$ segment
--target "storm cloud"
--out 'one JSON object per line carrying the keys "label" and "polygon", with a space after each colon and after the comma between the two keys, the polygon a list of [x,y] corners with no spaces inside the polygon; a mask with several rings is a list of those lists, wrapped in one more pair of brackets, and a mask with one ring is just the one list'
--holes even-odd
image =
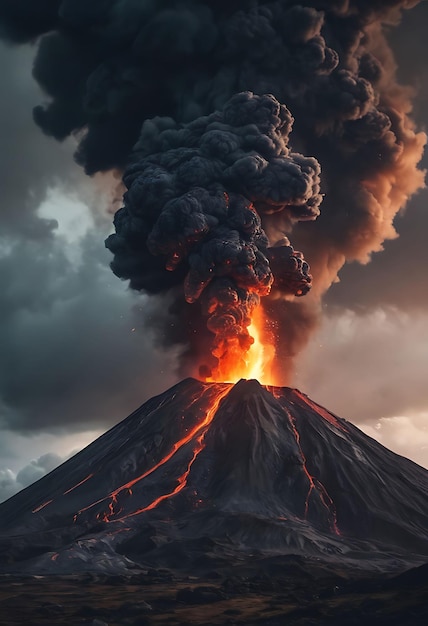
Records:
{"label": "storm cloud", "polygon": [[38,458],[31,461],[16,473],[9,469],[0,469],[0,503],[24,488],[28,486],[48,473],[67,459],[60,456],[54,453],[47,453]]}
{"label": "storm cloud", "polygon": [[[111,215],[104,215],[109,204],[110,187],[89,192],[87,179],[72,161],[74,141],[59,144],[44,136],[33,123],[30,106],[40,98],[40,92],[31,77],[31,65],[34,51],[28,47],[12,49],[1,43],[2,93],[0,107],[3,149],[0,154],[1,218],[0,251],[0,426],[3,438],[11,431],[18,433],[63,433],[112,424],[166,384],[175,382],[173,358],[157,350],[149,333],[144,331],[139,301],[109,271],[109,253],[104,248],[103,240],[110,230]],[[97,212],[91,210],[94,194],[98,202]],[[146,304],[146,317],[152,316],[151,306]]]}

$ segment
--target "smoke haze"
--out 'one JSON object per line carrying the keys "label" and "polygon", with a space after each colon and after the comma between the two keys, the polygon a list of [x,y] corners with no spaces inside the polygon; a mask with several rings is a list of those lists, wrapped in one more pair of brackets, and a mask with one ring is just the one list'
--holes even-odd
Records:
{"label": "smoke haze", "polygon": [[[148,324],[157,330],[157,342],[181,344],[186,323],[201,324],[199,304],[186,304],[181,285],[151,299],[134,299],[106,268],[110,256],[101,249],[110,226],[90,226],[92,236],[68,246],[59,234],[64,222],[62,195],[85,185],[71,157],[75,140],[82,138],[82,129],[71,140],[58,144],[43,136],[30,118],[33,105],[50,99],[39,92],[29,74],[36,46],[0,46],[3,94],[0,103],[3,146],[0,171],[2,233],[0,267],[2,287],[0,294],[0,432],[2,467],[11,467],[15,474],[47,450],[55,450],[63,458],[60,440],[46,432],[72,436],[84,428],[105,429],[137,407],[142,401],[177,381],[172,372],[176,352],[166,359],[153,350]],[[375,144],[367,139],[366,149],[347,152],[338,139],[351,124],[339,121],[327,132],[309,138],[310,117],[299,118],[299,108],[291,105],[306,98],[290,92],[290,98],[283,101],[295,119],[290,138],[291,149],[318,159],[322,166],[321,192],[325,194],[318,220],[295,225],[292,233],[286,219],[283,228],[310,263],[314,279],[312,293],[293,302],[275,298],[275,286],[263,301],[281,330],[278,354],[282,370],[292,362],[292,355],[302,351],[308,335],[313,339],[297,363],[298,371],[292,383],[329,408],[367,428],[386,445],[426,466],[428,462],[426,427],[426,372],[428,361],[425,338],[427,297],[425,269],[428,259],[425,233],[427,228],[426,191],[412,199],[405,214],[400,213],[394,222],[401,237],[385,241],[385,251],[374,255],[370,264],[349,263],[340,272],[340,279],[324,297],[323,321],[317,333],[319,277],[335,275],[337,250],[352,230],[351,208],[362,177],[357,172],[375,172],[381,164],[373,154],[375,169],[370,169],[369,148]],[[415,89],[397,88],[390,52],[383,61],[382,99],[395,97],[407,111],[416,92],[414,115],[419,127],[426,127],[427,95],[426,44],[427,2],[403,13],[402,25],[385,29],[399,58],[398,79],[403,84],[410,83]],[[0,2],[1,30],[18,42],[35,38],[34,2]],[[206,362],[205,346],[192,346],[193,352],[182,352],[182,367],[189,372],[194,362]],[[53,187],[58,189],[47,217],[41,217],[38,208]],[[377,16],[394,16],[400,3],[376,3]],[[388,170],[393,185],[415,186],[415,169],[409,164],[409,179],[393,181],[394,168]],[[216,3],[215,11],[231,14],[246,3]],[[374,33],[369,47],[386,50],[383,35]],[[188,124],[202,112],[198,109],[195,114],[174,117],[177,124]],[[61,4],[37,2],[36,14],[41,18],[44,11]],[[92,8],[100,14],[99,3],[92,2],[80,10],[82,16]],[[375,221],[376,213],[361,212],[361,221]],[[236,64],[241,89],[257,90],[244,81]],[[331,21],[333,5],[339,10],[339,3],[323,3]],[[267,216],[263,214],[264,229],[274,241]],[[351,186],[352,164],[357,164],[355,188]],[[144,115],[137,113],[142,120],[129,146],[137,141]],[[77,269],[68,257],[69,252],[83,264]],[[211,110],[220,110],[228,98],[225,91],[224,101],[218,101]],[[376,224],[386,230],[380,208]],[[329,198],[330,192],[343,201],[336,206]],[[38,433],[38,449],[34,451],[34,433]],[[321,29],[325,36],[333,31],[325,26]],[[104,25],[109,22],[105,3]],[[366,16],[375,3],[365,6]],[[152,73],[157,60],[151,55]],[[313,259],[324,252],[319,264]],[[271,272],[277,273],[269,257]],[[339,192],[343,181],[347,190]]]}
{"label": "smoke haze", "polygon": [[[265,307],[277,334],[279,364],[305,344],[314,323],[317,302],[347,260],[368,261],[372,252],[380,250],[385,239],[395,238],[394,217],[423,182],[423,173],[417,170],[426,136],[415,132],[411,118],[411,91],[398,85],[394,60],[384,34],[385,26],[399,20],[401,10],[416,4],[407,0],[279,2],[245,1],[225,2],[102,0],[93,3],[45,0],[35,13],[32,1],[0,1],[1,30],[5,39],[19,43],[40,37],[33,74],[51,101],[34,109],[34,119],[46,133],[60,140],[77,132],[81,140],[75,157],[88,173],[129,166],[124,181],[129,186],[125,208],[116,219],[117,235],[108,244],[116,254],[113,270],[140,290],[161,291],[165,266],[177,268],[177,276],[165,281],[172,304],[161,334],[167,344],[175,338],[168,331],[172,315],[176,335],[188,341],[187,357],[197,357],[198,350],[189,339],[202,329],[195,312],[183,319],[182,289],[177,289],[176,279],[185,279],[185,294],[189,303],[206,291],[202,305],[208,319],[208,329],[217,337],[227,329],[241,350],[249,346],[247,325],[259,295],[266,295]],[[275,262],[279,279],[268,297],[272,279],[263,227],[272,245],[288,235],[297,218],[291,204],[310,207],[304,219],[316,217],[319,201],[319,171],[313,156],[321,163],[323,203],[319,220],[295,225],[292,242],[309,259],[315,286],[307,304],[284,302],[281,262]],[[293,149],[311,157],[294,157],[294,169],[300,177],[290,177],[290,168],[272,168],[272,157],[286,156],[278,141],[287,141],[290,124],[283,119],[276,131],[263,132],[272,122],[259,116],[270,93],[294,116]],[[230,251],[213,264],[228,220]],[[254,215],[251,237],[245,230],[252,201],[261,219]],[[205,139],[210,122],[227,126],[215,129],[223,137]],[[230,191],[238,196],[223,204],[218,194]],[[214,339],[213,356],[228,348]],[[250,139],[254,124],[265,138]],[[234,106],[233,122],[221,119]],[[224,272],[224,258],[229,259],[234,271]],[[140,252],[130,261],[129,249],[138,247]],[[200,206],[208,207],[207,218],[201,218]],[[277,147],[272,150],[268,142],[275,134]],[[198,225],[191,202],[198,204]],[[158,189],[174,189],[155,198]],[[180,221],[181,235],[172,241]],[[147,218],[136,225],[143,209]],[[216,281],[206,278],[211,268]],[[248,91],[256,96],[237,96]],[[139,194],[133,187],[136,178]]]}

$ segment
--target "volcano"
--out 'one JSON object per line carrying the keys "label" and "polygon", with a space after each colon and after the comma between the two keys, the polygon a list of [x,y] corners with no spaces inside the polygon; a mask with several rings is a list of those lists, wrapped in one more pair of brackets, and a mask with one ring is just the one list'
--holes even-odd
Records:
{"label": "volcano", "polygon": [[254,380],[242,380],[235,385],[203,382],[188,378],[148,402],[60,467],[0,505],[0,572],[41,574],[89,571],[120,573],[151,567],[168,567],[178,571],[208,571],[213,568],[249,567],[266,559],[295,557],[348,566],[388,571],[428,561],[428,471],[388,450],[348,422],[330,413],[296,389],[263,386]]}

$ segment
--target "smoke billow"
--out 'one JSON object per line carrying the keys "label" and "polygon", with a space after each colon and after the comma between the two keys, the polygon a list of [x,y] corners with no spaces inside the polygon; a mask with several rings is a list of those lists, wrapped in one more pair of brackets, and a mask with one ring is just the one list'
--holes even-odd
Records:
{"label": "smoke billow", "polygon": [[[261,226],[261,216],[286,210],[294,220],[313,220],[319,214],[319,166],[316,160],[291,152],[287,146],[292,119],[288,110],[269,95],[257,96],[247,92],[234,95],[223,110],[181,126],[171,119],[158,118],[145,122],[124,177],[126,188],[125,205],[115,216],[116,234],[107,239],[107,245],[116,256],[111,267],[118,276],[129,279],[132,287],[150,292],[159,292],[184,281],[181,270],[172,279],[169,274],[181,267],[185,268],[184,295],[188,304],[200,300],[209,331],[214,335],[212,353],[221,364],[224,354],[239,360],[252,344],[247,328],[250,324],[253,310],[262,296],[269,295],[274,278],[282,294],[302,295],[309,290],[311,278],[302,256],[281,240],[275,248],[268,249],[268,240]],[[151,255],[159,257],[161,262],[156,268]],[[274,262],[275,270],[273,275],[268,257]]]}
{"label": "smoke billow", "polygon": [[[423,182],[423,173],[417,170],[426,135],[415,132],[410,116],[412,94],[395,79],[395,64],[384,32],[398,22],[402,10],[418,4],[415,0],[117,0],[45,0],[35,5],[34,0],[0,0],[0,34],[9,41],[22,42],[40,38],[33,73],[50,100],[34,110],[35,120],[45,132],[60,140],[75,132],[81,141],[75,158],[89,174],[112,168],[123,168],[126,187],[124,206],[115,217],[116,233],[106,243],[114,253],[113,269],[119,276],[130,279],[132,287],[152,293],[166,293],[170,307],[161,329],[165,342],[187,340],[192,354],[201,354],[194,335],[206,340],[195,307],[186,304],[199,300],[212,338],[215,359],[234,345],[238,352],[251,344],[247,330],[252,310],[260,298],[277,334],[280,359],[297,351],[312,329],[317,302],[347,260],[368,261],[371,253],[381,249],[383,240],[395,237],[393,218]],[[293,241],[310,262],[315,286],[306,303],[290,301],[290,295],[304,295],[311,283],[307,264],[286,239],[293,227]],[[321,198],[318,161],[322,167],[322,213],[315,223]],[[292,144],[295,154],[287,144],[293,116]]]}

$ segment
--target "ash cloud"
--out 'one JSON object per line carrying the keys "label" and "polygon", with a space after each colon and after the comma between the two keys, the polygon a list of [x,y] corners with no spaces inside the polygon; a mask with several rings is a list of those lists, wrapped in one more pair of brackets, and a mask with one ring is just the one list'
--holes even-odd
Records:
{"label": "ash cloud", "polygon": [[[428,192],[426,188],[411,200],[406,210],[396,218],[396,226],[400,235],[397,239],[386,242],[384,251],[373,256],[370,265],[364,266],[354,263],[348,265],[341,273],[341,281],[329,291],[326,301],[332,309],[351,309],[360,314],[367,315],[371,311],[386,306],[417,315],[423,312],[428,307],[428,290],[423,288],[426,280],[425,269],[428,264],[428,248],[426,244]],[[426,128],[428,124],[426,113],[428,109],[428,70],[426,66],[426,60],[428,56],[428,43],[425,34],[428,17],[428,3],[423,2],[411,10],[404,13],[400,28],[391,30],[388,36],[395,54],[399,61],[397,71],[399,80],[409,84],[416,95],[413,104],[412,114],[420,128]],[[428,155],[426,151],[420,165],[425,170],[428,166]]]}
{"label": "ash cloud", "polygon": [[[271,95],[259,96],[246,92],[235,95],[222,110],[185,125],[163,118],[156,118],[145,123],[124,177],[126,187],[125,206],[115,216],[116,233],[107,240],[107,247],[116,255],[112,267],[116,275],[130,280],[131,287],[154,293],[163,291],[184,282],[184,297],[189,304],[200,299],[209,330],[214,336],[211,353],[221,363],[225,354],[240,360],[252,343],[248,331],[253,309],[269,293],[274,279],[277,290],[286,295],[304,295],[310,288],[311,276],[301,254],[295,252],[289,242],[280,240],[275,248],[268,249],[268,240],[261,226],[260,215],[286,211],[291,220],[313,220],[318,216],[321,197],[319,190],[319,166],[316,160],[291,152],[287,145],[292,123],[290,112]],[[160,262],[154,264],[150,256],[160,257]],[[204,370],[209,374],[210,366],[203,364]],[[275,268],[275,279],[268,258]],[[187,340],[192,341],[192,327]],[[175,278],[169,275],[177,269]]]}
{"label": "ash cloud", "polygon": [[[31,2],[0,1],[0,20],[4,36],[18,43],[41,35],[33,73],[51,101],[35,109],[34,117],[44,131],[60,140],[74,132],[82,135],[76,158],[88,173],[129,165],[143,122],[159,116],[166,125],[171,117],[182,129],[221,110],[235,94],[249,91],[261,97],[269,93],[289,108],[294,118],[293,149],[319,160],[323,174],[321,191],[325,196],[319,220],[294,225],[293,244],[305,253],[314,275],[314,287],[308,303],[284,305],[281,290],[274,287],[266,307],[279,336],[279,354],[284,353],[293,337],[292,328],[298,327],[295,317],[304,315],[308,335],[318,299],[336,278],[339,270],[349,259],[367,263],[372,252],[382,249],[383,240],[395,238],[394,217],[423,182],[423,174],[417,170],[426,136],[416,133],[410,117],[411,94],[397,82],[394,61],[384,34],[384,24],[398,19],[402,10],[417,3],[406,0],[325,0],[269,2],[239,0],[232,2],[163,2],[116,0],[89,3],[76,1],[43,2],[39,19],[31,26],[35,11]],[[288,235],[293,222],[285,212],[265,216],[260,208],[261,226],[272,243]],[[163,279],[163,265],[143,249],[141,260],[143,275],[148,267],[155,267],[156,281]],[[180,270],[168,286],[171,299],[181,291],[175,283]],[[188,326],[188,320],[176,318],[176,328]],[[132,229],[128,240],[133,241],[136,234]],[[165,340],[171,340],[165,325]]]}

